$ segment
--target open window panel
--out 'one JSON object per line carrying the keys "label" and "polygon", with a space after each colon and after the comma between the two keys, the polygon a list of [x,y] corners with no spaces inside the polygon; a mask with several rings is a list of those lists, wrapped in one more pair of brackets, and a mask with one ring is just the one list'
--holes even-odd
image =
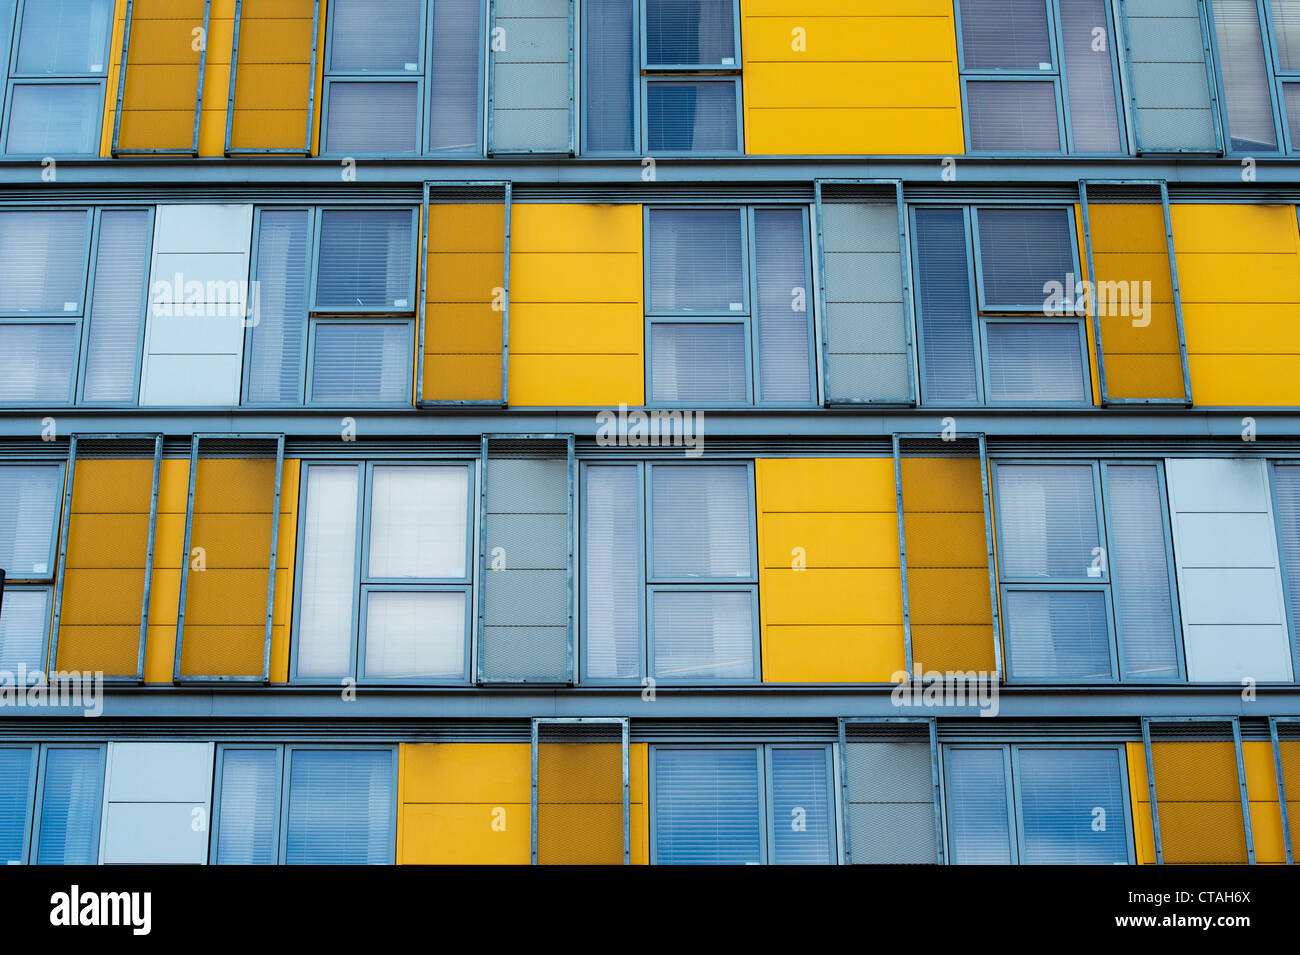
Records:
{"label": "open window panel", "polygon": [[626,718],[538,718],[532,720],[531,746],[531,860],[533,864],[590,865],[625,865],[630,863],[630,823],[629,722]]}
{"label": "open window panel", "polygon": [[566,685],[574,682],[574,635],[575,459],[573,435],[528,434],[482,436],[479,529],[480,535],[477,646],[477,678],[479,683]]}
{"label": "open window panel", "polygon": [[289,571],[276,569],[284,456],[284,435],[259,434],[194,434],[191,443],[174,658],[173,681],[264,682],[268,681],[277,577]]}
{"label": "open window panel", "polygon": [[199,155],[201,117],[212,0],[127,0],[112,141],[112,155]]}
{"label": "open window panel", "polygon": [[1286,864],[1294,864],[1297,842],[1300,837],[1300,716],[1280,717],[1270,717],[1269,726],[1275,765],[1279,808]]}
{"label": "open window panel", "polygon": [[1001,681],[1001,634],[993,544],[987,448],[984,433],[954,432],[893,434],[893,441],[900,564],[902,580],[905,659],[910,673],[977,671],[983,678]]}
{"label": "open window panel", "polygon": [[1094,335],[1101,404],[1106,405],[1193,404],[1167,183],[1163,180],[1139,181],[1080,180],[1079,191],[1087,273],[1086,299]]}
{"label": "open window panel", "polygon": [[157,524],[164,436],[157,434],[74,435],[70,437],[68,462],[63,490],[49,664],[50,673],[74,671],[102,673],[106,681],[139,683],[143,681]]}
{"label": "open window panel", "polygon": [[576,151],[575,90],[575,0],[489,0],[489,24],[487,112],[488,155],[574,155]]}
{"label": "open window panel", "polygon": [[823,396],[825,405],[849,404],[916,405],[917,397],[907,223],[901,180],[855,180],[823,179],[814,181],[818,276],[816,313],[820,326]]}
{"label": "open window panel", "polygon": [[459,406],[505,407],[507,403],[508,371],[512,183],[487,181],[474,183],[425,182],[421,233],[417,384],[418,407]]}
{"label": "open window panel", "polygon": [[225,136],[225,155],[311,155],[314,135],[315,96],[322,0],[235,0]]}
{"label": "open window panel", "polygon": [[944,864],[945,852],[942,838],[940,777],[936,725],[934,719],[899,717],[895,718],[843,718],[839,719],[840,776],[844,822],[844,860],[848,864]]}
{"label": "open window panel", "polygon": [[1148,778],[1148,798],[1157,864],[1256,864],[1250,816],[1240,723],[1236,717],[1143,717],[1142,730]]}

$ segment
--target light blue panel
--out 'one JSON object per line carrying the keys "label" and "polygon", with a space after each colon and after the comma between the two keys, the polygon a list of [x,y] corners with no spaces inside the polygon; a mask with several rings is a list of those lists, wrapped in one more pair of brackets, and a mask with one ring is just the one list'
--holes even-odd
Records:
{"label": "light blue panel", "polygon": [[758,752],[753,748],[741,750],[692,750],[660,749],[653,751],[654,816],[653,823],[654,864],[747,864],[763,862],[762,817]]}
{"label": "light blue panel", "polygon": [[1128,799],[1121,773],[1119,751],[1114,749],[1042,749],[1025,747],[1018,751],[1018,785],[1023,831],[1022,864],[1083,864],[1102,865],[1125,864],[1129,862],[1129,842],[1126,822]]}
{"label": "light blue panel", "polygon": [[967,249],[968,244],[964,213],[959,209],[918,208],[914,213],[917,277],[918,324],[921,332],[921,363],[925,402],[931,403],[949,401],[975,401],[978,397],[977,361],[972,320],[973,293]]}
{"label": "light blue panel", "polygon": [[845,744],[845,771],[847,785],[847,813],[853,864],[933,864],[937,862],[934,795],[930,746],[926,743],[873,742]]}
{"label": "light blue panel", "polygon": [[207,743],[114,743],[109,747],[108,794],[102,853],[103,863],[200,864],[207,860],[209,805],[212,784],[213,746]]}
{"label": "light blue panel", "polygon": [[830,803],[828,779],[829,753],[824,747],[794,748],[774,747],[770,750],[772,817],[772,860],[775,864],[818,865],[834,864],[836,860],[834,833],[834,809]]}
{"label": "light blue panel", "polygon": [[277,798],[280,766],[277,751],[269,749],[226,749],[222,756],[222,766],[218,824],[215,837],[217,842],[213,861],[217,864],[268,865],[275,864],[278,858],[277,838],[279,806]]}
{"label": "light blue panel", "polygon": [[1004,756],[1002,749],[982,749],[950,748],[945,753],[945,791],[950,861],[956,864],[1008,864],[1014,861],[1009,821]]}
{"label": "light blue panel", "polygon": [[5,147],[7,154],[52,157],[96,155],[101,134],[104,86],[99,83],[77,84],[23,84],[13,85]]}
{"label": "light blue panel", "polygon": [[109,210],[101,212],[94,282],[89,310],[83,391],[85,401],[134,403],[136,396],[140,346],[143,331],[152,235],[149,210]]}
{"label": "light blue panel", "polygon": [[72,748],[50,748],[45,756],[44,762],[37,856],[38,864],[94,865],[98,861],[100,820],[102,812],[103,757],[102,750],[96,747]]}
{"label": "light blue panel", "polygon": [[289,864],[393,864],[395,851],[394,786],[394,753],[390,750],[339,750],[297,749],[290,752],[289,784],[285,839],[285,862]]}
{"label": "light blue panel", "polygon": [[211,787],[212,749],[208,743],[115,743],[112,748],[109,775],[109,802],[193,802],[205,804]]}
{"label": "light blue panel", "polygon": [[1197,0],[1129,0],[1124,6],[1130,50],[1129,65],[1141,148],[1145,151],[1216,151],[1218,147],[1204,52],[1202,27]]}
{"label": "light blue panel", "polygon": [[32,748],[1,748],[0,753],[0,864],[20,864],[26,861],[25,854],[30,823],[29,812],[34,764]]}
{"label": "light blue panel", "polygon": [[570,146],[570,98],[572,86],[570,47],[570,3],[566,0],[542,0],[525,4],[515,0],[494,0],[494,33],[490,41],[494,116],[491,148],[495,152],[523,152],[568,153]]}
{"label": "light blue panel", "polygon": [[208,849],[207,808],[205,803],[174,803],[127,802],[109,804],[105,824],[103,858],[104,864],[201,864],[206,860]]}

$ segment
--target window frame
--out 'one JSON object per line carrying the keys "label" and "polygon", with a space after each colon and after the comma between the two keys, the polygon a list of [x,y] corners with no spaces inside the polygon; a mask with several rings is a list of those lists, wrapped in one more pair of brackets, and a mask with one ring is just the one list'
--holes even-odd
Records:
{"label": "window frame", "polygon": [[43,620],[42,651],[38,670],[43,674],[50,670],[53,662],[51,645],[54,617],[61,599],[63,576],[59,558],[64,520],[64,500],[67,493],[67,461],[32,460],[0,463],[0,471],[8,466],[27,468],[53,468],[56,472],[55,486],[57,493],[53,508],[51,533],[47,564],[48,574],[41,576],[7,573],[3,585],[4,593],[31,592],[44,592],[47,596]]}
{"label": "window frame", "polygon": [[40,836],[43,820],[44,800],[47,778],[49,752],[56,750],[92,750],[98,753],[98,780],[95,804],[97,808],[93,814],[96,846],[94,861],[83,864],[93,865],[98,864],[103,840],[103,810],[105,805],[106,793],[107,744],[102,742],[81,743],[71,742],[40,743],[39,775],[31,821],[31,836],[29,844],[29,859],[32,864],[39,864]]}
{"label": "window frame", "polygon": [[[1294,589],[1291,579],[1287,556],[1283,541],[1277,470],[1278,466],[1300,470],[1300,458],[1271,457],[1266,462],[1267,478],[1272,514],[1272,527],[1278,559],[1278,567],[1281,579],[1286,621],[1289,638],[1288,642],[1292,660],[1293,675],[1296,682],[1300,682],[1300,623],[1292,603],[1294,597],[1300,597],[1300,594],[1293,594]],[[1295,571],[1300,573],[1300,567],[1295,567]]]}
{"label": "window frame", "polygon": [[[1205,0],[1205,27],[1214,64],[1213,81],[1218,102],[1220,107],[1216,114],[1224,157],[1256,155],[1273,156],[1285,156],[1290,152],[1288,127],[1283,92],[1284,81],[1276,68],[1276,45],[1272,27],[1271,5],[1263,0],[1253,0],[1260,33],[1260,64],[1268,93],[1276,146],[1274,150],[1260,149],[1234,149],[1224,70],[1215,20],[1214,0]],[[1300,74],[1289,70],[1287,75],[1300,79]]]}
{"label": "window frame", "polygon": [[26,751],[28,755],[28,781],[22,835],[22,842],[17,862],[24,865],[31,864],[34,857],[33,846],[37,833],[35,824],[37,808],[40,804],[36,797],[38,789],[42,744],[5,743],[0,743],[0,752],[11,751]]}
{"label": "window frame", "polygon": [[388,850],[386,864],[395,864],[396,842],[396,828],[398,823],[400,803],[399,784],[399,753],[397,744],[327,744],[285,743],[283,747],[283,763],[284,773],[281,789],[282,798],[280,807],[278,841],[278,865],[291,865],[287,860],[290,835],[290,813],[292,793],[293,754],[300,751],[365,752],[384,752],[390,756],[390,818],[393,826],[391,838],[387,844]]}
{"label": "window frame", "polygon": [[306,107],[306,134],[303,148],[285,147],[256,147],[234,146],[232,141],[237,89],[239,43],[241,34],[243,0],[236,0],[233,19],[232,55],[229,67],[229,76],[224,147],[224,156],[229,157],[244,155],[268,155],[311,156],[316,135],[316,78],[324,73],[318,70],[320,53],[319,43],[322,0],[313,0],[312,32]]}
{"label": "window frame", "polygon": [[286,767],[284,744],[272,743],[259,744],[255,743],[236,742],[232,743],[217,743],[213,779],[213,792],[211,816],[211,830],[209,836],[208,864],[217,866],[220,846],[220,824],[224,783],[224,758],[227,751],[252,751],[273,752],[276,757],[275,785],[274,796],[276,811],[273,817],[275,848],[275,861],[266,864],[280,865],[282,836],[279,809],[283,802]]}

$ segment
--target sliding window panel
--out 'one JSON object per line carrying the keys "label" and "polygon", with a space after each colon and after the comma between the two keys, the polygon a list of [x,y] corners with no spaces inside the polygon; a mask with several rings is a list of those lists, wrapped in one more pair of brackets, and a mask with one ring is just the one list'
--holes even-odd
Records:
{"label": "sliding window panel", "polygon": [[967,215],[962,209],[922,207],[912,211],[912,230],[917,269],[917,295],[922,397],[926,403],[949,402],[974,403],[981,399],[977,341],[973,316],[974,270],[968,255],[968,232]]}
{"label": "sliding window panel", "polygon": [[1013,813],[1009,756],[1002,747],[950,746],[944,748],[944,788],[946,807],[946,826],[949,860],[954,864],[1013,864],[1018,861],[1012,825]]}
{"label": "sliding window panel", "polygon": [[489,46],[489,154],[531,153],[568,154],[574,153],[574,0],[491,0],[491,38]]}
{"label": "sliding window panel", "polygon": [[482,153],[481,117],[482,90],[483,12],[481,0],[433,0],[431,9],[432,35],[427,79],[428,93],[428,126],[425,152],[433,154],[467,153],[477,155]]}
{"label": "sliding window panel", "polygon": [[293,680],[336,682],[355,673],[353,642],[356,613],[358,562],[362,537],[362,469],[356,465],[304,464],[301,528],[295,561],[297,572]]}
{"label": "sliding window panel", "polygon": [[101,862],[107,864],[203,864],[208,853],[209,812],[212,787],[213,743],[126,743],[109,743],[107,784]]}
{"label": "sliding window panel", "polygon": [[1275,121],[1273,90],[1257,0],[1212,0],[1213,30],[1229,152],[1254,155],[1279,152],[1278,130]]}
{"label": "sliding window panel", "polygon": [[312,212],[308,209],[262,209],[257,212],[255,224],[253,309],[245,343],[247,354],[242,402],[246,405],[297,405],[303,402],[308,328],[310,263],[312,254]]}
{"label": "sliding window panel", "polygon": [[642,636],[645,607],[641,495],[641,468],[636,465],[590,465],[584,465],[582,476],[583,513],[581,557],[582,561],[582,678],[584,682],[639,680],[646,675]]}
{"label": "sliding window panel", "polygon": [[634,154],[637,150],[639,135],[638,122],[639,6],[636,0],[586,0],[583,8],[584,50],[583,89],[583,154]]}
{"label": "sliding window panel", "polygon": [[149,273],[153,235],[153,213],[151,209],[104,209],[99,213],[94,260],[93,280],[84,335],[81,394],[82,402],[133,405],[138,401],[138,385],[144,342]]}
{"label": "sliding window panel", "polygon": [[1204,0],[1129,0],[1119,6],[1123,20],[1130,102],[1138,153],[1218,152],[1222,149],[1218,123],[1218,96],[1210,64],[1209,39]]}
{"label": "sliding window panel", "polygon": [[772,863],[779,865],[836,865],[838,854],[835,835],[835,803],[831,789],[832,759],[830,747],[771,745],[767,751],[767,760]]}
{"label": "sliding window panel", "polygon": [[1129,864],[1132,860],[1132,841],[1128,817],[1129,796],[1124,783],[1124,767],[1119,748],[1052,748],[1023,745],[1012,750],[1020,834],[1020,861],[1024,864],[1076,864],[1099,865]]}
{"label": "sliding window panel", "polygon": [[811,312],[809,304],[810,287],[808,219],[804,208],[757,208],[752,211],[751,226],[753,269],[753,315],[752,324],[755,401],[761,404],[790,403],[807,405],[815,399]]}
{"label": "sliding window panel", "polygon": [[138,153],[170,153],[197,156],[199,151],[200,105],[204,88],[211,0],[129,0],[113,137],[113,156]]}
{"label": "sliding window panel", "polygon": [[311,154],[319,25],[323,5],[319,0],[237,0],[228,102],[225,153],[276,153]]}

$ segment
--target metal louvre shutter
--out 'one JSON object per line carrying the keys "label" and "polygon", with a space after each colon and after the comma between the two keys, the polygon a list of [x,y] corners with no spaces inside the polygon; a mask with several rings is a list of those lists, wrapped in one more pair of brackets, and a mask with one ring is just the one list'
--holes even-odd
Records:
{"label": "metal louvre shutter", "polygon": [[272,403],[298,404],[302,399],[307,328],[310,257],[311,214],[309,210],[263,210],[259,217],[255,277],[257,284],[257,322],[251,330],[246,401],[253,404]]}
{"label": "metal louvre shutter", "polygon": [[929,741],[879,740],[854,742],[851,735],[844,751],[849,842],[852,864],[908,863],[913,864],[931,864],[938,862],[935,826],[935,788],[932,776],[932,754]]}
{"label": "metal louvre shutter", "polygon": [[572,610],[573,442],[571,437],[511,438],[485,435],[482,450],[482,547],[480,555],[480,614],[478,668],[480,682],[520,682],[563,683],[572,682]]}
{"label": "metal louvre shutter", "polygon": [[609,865],[625,864],[630,854],[628,725],[626,719],[556,720],[533,720],[533,863],[538,864]]}
{"label": "metal louvre shutter", "polygon": [[214,864],[263,865],[276,864],[278,857],[279,790],[281,766],[278,752],[274,749],[241,749],[229,748],[222,752],[218,818],[212,860]]}
{"label": "metal louvre shutter", "polygon": [[1202,18],[1203,0],[1129,0],[1121,6],[1129,53],[1129,67],[1139,152],[1219,152],[1216,114],[1207,67]]}
{"label": "metal louvre shutter", "polygon": [[573,0],[492,0],[493,39],[490,45],[490,153],[571,153],[573,149],[573,124],[571,113],[573,94]]}
{"label": "metal louvre shutter", "polygon": [[140,355],[152,237],[152,213],[147,210],[104,210],[100,216],[94,283],[88,318],[85,378],[83,396],[89,402],[101,401],[134,403],[137,398],[137,375],[140,369]]}
{"label": "metal louvre shutter", "polygon": [[285,864],[393,864],[395,854],[394,779],[394,754],[392,750],[359,750],[292,749],[289,755],[289,786],[284,857]]}
{"label": "metal louvre shutter", "polygon": [[20,864],[26,861],[26,851],[29,825],[28,812],[31,799],[34,762],[32,747],[0,748],[0,864]]}
{"label": "metal louvre shutter", "polygon": [[976,352],[972,319],[973,290],[970,277],[965,216],[961,209],[917,208],[914,213],[919,314],[918,321],[922,338],[922,374],[926,402],[977,400],[978,395]]}
{"label": "metal louvre shutter", "polygon": [[759,751],[752,747],[741,749],[670,749],[661,747],[651,751],[654,792],[653,864],[754,864],[763,862],[763,821]]}

